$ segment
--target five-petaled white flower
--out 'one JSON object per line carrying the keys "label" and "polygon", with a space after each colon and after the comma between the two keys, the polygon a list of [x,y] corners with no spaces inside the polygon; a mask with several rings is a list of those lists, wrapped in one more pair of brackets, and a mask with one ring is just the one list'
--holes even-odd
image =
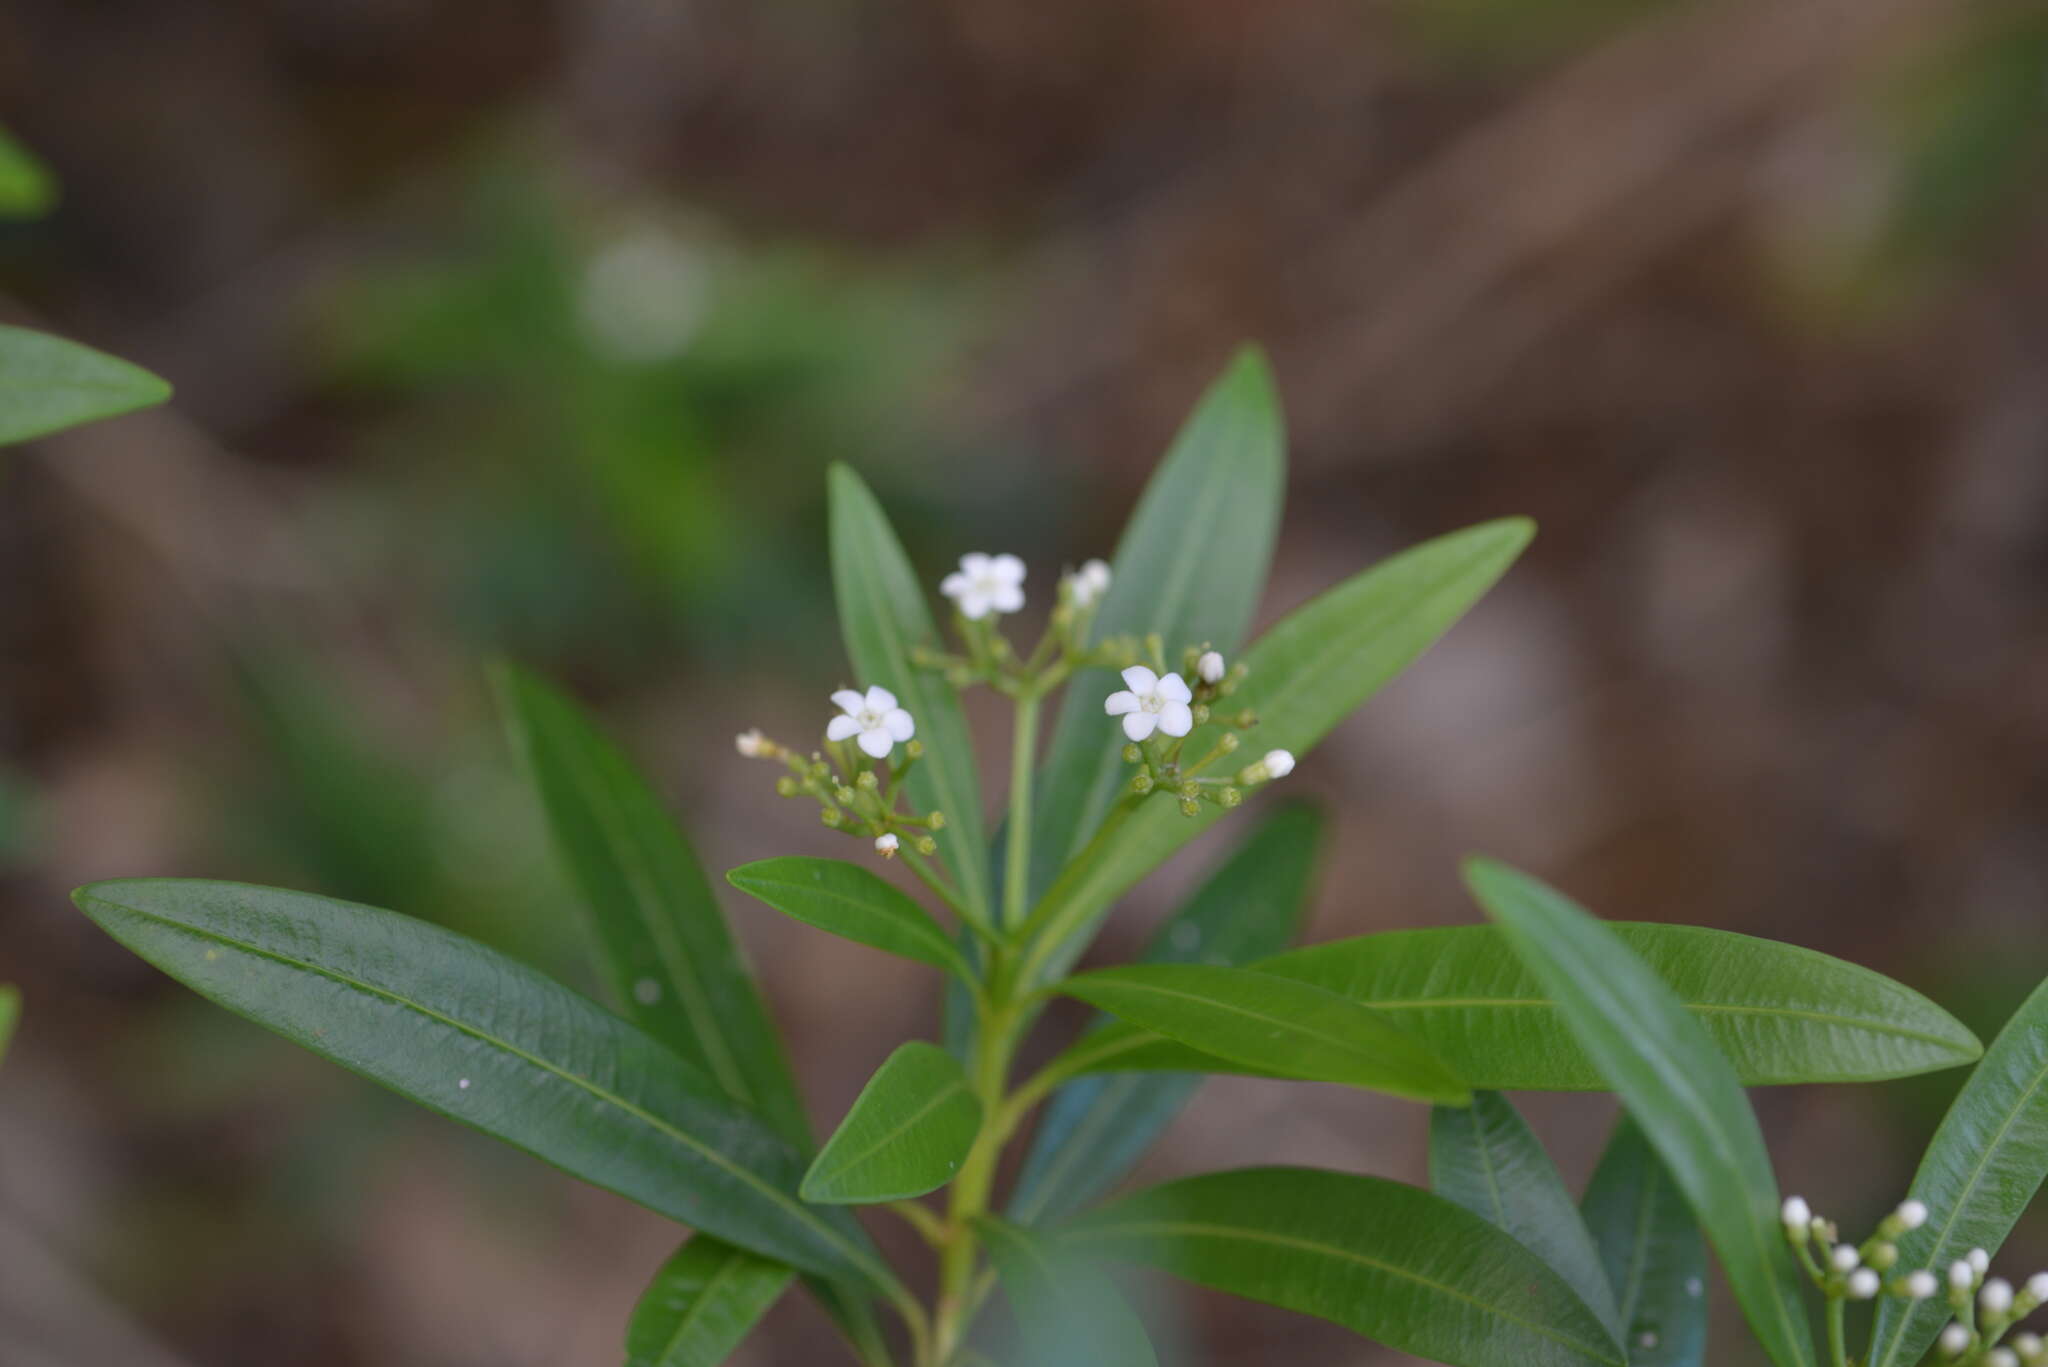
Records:
{"label": "five-petaled white flower", "polygon": [[898,706],[896,696],[880,686],[873,686],[863,694],[850,689],[837,690],[831,696],[833,702],[842,709],[842,715],[831,718],[826,733],[828,740],[837,741],[855,737],[861,750],[875,759],[887,758],[896,742],[911,740],[915,730],[912,714]]}
{"label": "five-petaled white flower", "polygon": [[1185,680],[1175,673],[1162,678],[1145,665],[1134,665],[1122,671],[1122,677],[1128,688],[1111,694],[1105,701],[1105,712],[1110,715],[1123,717],[1123,730],[1132,741],[1142,741],[1151,736],[1155,728],[1167,736],[1184,737],[1192,730],[1191,692]]}
{"label": "five-petaled white flower", "polygon": [[1100,559],[1091,559],[1066,577],[1074,607],[1085,610],[1096,604],[1108,590],[1112,577],[1109,565]]}
{"label": "five-petaled white flower", "polygon": [[971,553],[961,557],[959,570],[946,576],[940,585],[941,593],[955,601],[962,615],[971,620],[979,620],[991,613],[1014,613],[1022,608],[1025,602],[1022,584],[1026,576],[1026,566],[1017,556],[1010,554],[991,555]]}

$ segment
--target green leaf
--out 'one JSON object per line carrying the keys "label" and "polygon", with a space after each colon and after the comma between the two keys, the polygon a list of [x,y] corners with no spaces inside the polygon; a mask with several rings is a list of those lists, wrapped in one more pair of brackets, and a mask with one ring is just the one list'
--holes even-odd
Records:
{"label": "green leaf", "polygon": [[1479,902],[1504,929],[1509,943],[1558,1003],[1569,1027],[1663,1158],[1705,1228],[1759,1342],[1780,1367],[1813,1367],[1815,1351],[1802,1299],[1802,1283],[1779,1227],[1777,1186],[1758,1126],[1733,1068],[1675,992],[1605,926],[1546,885],[1497,863],[1475,859],[1466,863],[1466,881]]}
{"label": "green leaf", "polygon": [[1062,1257],[1059,1247],[1001,1219],[983,1216],[973,1221],[996,1267],[1017,1318],[1023,1351],[1016,1367],[1157,1367],[1157,1356],[1140,1320],[1101,1274]]}
{"label": "green leaf", "polygon": [[0,446],[28,440],[100,419],[112,417],[165,402],[173,392],[168,384],[141,368],[68,340],[17,327],[0,325]]}
{"label": "green leaf", "polygon": [[82,910],[128,948],[215,1002],[411,1099],[682,1223],[799,1267],[884,1289],[900,1289],[851,1219],[805,1206],[794,1195],[803,1164],[796,1149],[651,1036],[537,972],[463,936],[394,913],[308,894],[203,880],[131,879],[92,884],[73,894]]}
{"label": "green leaf", "polygon": [[829,474],[831,560],[842,633],[860,688],[879,684],[894,693],[913,716],[926,753],[907,778],[912,801],[919,811],[944,811],[947,826],[938,836],[939,853],[971,909],[987,921],[990,905],[989,859],[979,779],[970,735],[956,695],[940,674],[911,665],[912,648],[939,644],[923,587],[877,500],[854,470],[835,463]]}
{"label": "green leaf", "polygon": [[868,870],[843,861],[791,856],[758,861],[728,871],[727,878],[732,885],[798,920],[853,941],[925,963],[973,982],[973,975],[956,945],[917,902]]}
{"label": "green leaf", "polygon": [[1622,1367],[1604,1328],[1564,1281],[1508,1235],[1439,1196],[1384,1179],[1308,1169],[1263,1168],[1202,1175],[1142,1191],[1077,1218],[1059,1231],[1060,1242],[1080,1253],[1143,1263],[1211,1288],[1325,1318],[1402,1352],[1459,1367]]}
{"label": "green leaf", "polygon": [[1581,1209],[1619,1308],[1631,1367],[1702,1367],[1707,1334],[1706,1247],[1685,1197],[1635,1121],[1624,1113],[1588,1185]]}
{"label": "green leaf", "polygon": [[[1323,594],[1277,623],[1245,656],[1251,673],[1233,700],[1261,718],[1254,744],[1303,754],[1437,639],[1501,576],[1534,534],[1526,519],[1508,519],[1465,529],[1401,553]],[[1067,971],[1083,951],[1103,917],[1120,896],[1220,817],[1223,809],[1205,806],[1197,817],[1182,817],[1174,800],[1163,794],[1119,801],[1102,829],[1046,893],[1027,924],[1035,939],[1023,969],[1026,984],[1043,985]],[[1120,738],[1106,717],[1100,743],[1107,749],[1118,748]],[[1196,730],[1195,754],[1207,743]]]}
{"label": "green leaf", "polygon": [[[1976,1246],[1996,1253],[2048,1175],[2048,981],[2032,993],[2003,1028],[1952,1103],[1931,1141],[1912,1183],[1910,1195],[1928,1206],[1929,1218],[1922,1227],[1896,1239],[1903,1267],[1941,1270]],[[1871,1367],[1910,1367],[1919,1361],[1950,1316],[1939,1298],[1906,1306],[1886,1300],[1878,1307],[1869,1359]]]}
{"label": "green leaf", "polygon": [[1601,1321],[1619,1347],[1623,1324],[1593,1241],[1554,1164],[1514,1106],[1497,1092],[1479,1091],[1466,1108],[1434,1107],[1429,1138],[1429,1170],[1432,1190],[1513,1236],[1562,1277]]}
{"label": "green leaf", "polygon": [[0,128],[0,219],[28,219],[42,217],[56,205],[57,187],[53,177],[35,156],[4,128]]}
{"label": "green leaf", "polygon": [[[1169,651],[1208,643],[1234,658],[1265,583],[1279,522],[1285,483],[1284,433],[1279,401],[1269,366],[1258,349],[1246,347],[1203,395],[1150,480],[1114,552],[1112,584],[1094,620],[1095,636],[1161,634]],[[1117,738],[1105,724],[1101,700],[1122,685],[1108,668],[1078,673],[1070,682],[1041,774],[1035,812],[1030,890],[1034,901],[1093,835],[1129,778]]]}
{"label": "green leaf", "polygon": [[500,662],[491,675],[512,740],[540,796],[559,857],[582,901],[601,952],[601,966],[615,1001],[634,1021],[762,1116],[800,1149],[810,1146],[809,1124],[778,1034],[694,851],[645,780],[572,701],[530,673]]}
{"label": "green leaf", "polygon": [[874,1074],[804,1177],[801,1192],[805,1200],[831,1204],[868,1204],[919,1196],[949,1183],[972,1146],[981,1124],[982,1109],[959,1062],[945,1050],[922,1041],[901,1045]]}
{"label": "green leaf", "polygon": [[1062,981],[1057,989],[1136,1025],[1210,1054],[1278,1076],[1348,1084],[1418,1099],[1466,1104],[1471,1096],[1464,1084],[1416,1039],[1367,1008],[1311,985],[1243,969],[1207,965],[1152,963],[1096,971]]}
{"label": "green leaf", "polygon": [[[1309,890],[1324,822],[1319,811],[1303,802],[1277,806],[1181,909],[1160,927],[1141,957],[1145,962],[1198,962],[1238,966],[1280,950],[1295,936],[1307,910]],[[1011,1200],[1010,1217],[1028,1223],[1076,1211],[1097,1197],[1131,1168],[1201,1084],[1199,1075],[1126,1074],[1078,1079],[1057,1092],[1045,1109]],[[1112,1026],[1107,1021],[1082,1038],[1093,1039]]]}
{"label": "green leaf", "polygon": [[787,1289],[794,1274],[788,1266],[699,1234],[686,1241],[662,1266],[636,1306],[627,1329],[627,1367],[719,1367]]}
{"label": "green leaf", "polygon": [[18,988],[10,984],[0,984],[0,1061],[4,1061],[10,1043],[20,1017],[21,995]]}

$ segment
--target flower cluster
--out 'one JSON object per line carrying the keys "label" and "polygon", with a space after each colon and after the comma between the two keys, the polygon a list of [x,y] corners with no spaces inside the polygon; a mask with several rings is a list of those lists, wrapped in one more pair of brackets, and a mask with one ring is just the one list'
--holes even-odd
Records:
{"label": "flower cluster", "polygon": [[[1124,688],[1111,693],[1103,702],[1106,714],[1119,718],[1130,743],[1123,748],[1125,761],[1143,766],[1132,782],[1132,791],[1142,796],[1158,790],[1175,794],[1185,815],[1196,816],[1205,801],[1227,808],[1238,806],[1246,789],[1286,776],[1295,767],[1292,753],[1276,748],[1230,776],[1204,776],[1201,771],[1240,748],[1238,732],[1256,725],[1259,718],[1249,709],[1225,712],[1216,703],[1233,693],[1249,671],[1242,662],[1228,667],[1220,651],[1201,646],[1186,651],[1182,670],[1174,674],[1140,663],[1122,669]],[[1206,755],[1184,762],[1182,742],[1199,726],[1214,723],[1225,729]],[[1158,665],[1161,651],[1156,636],[1145,643]]]}
{"label": "flower cluster", "polygon": [[[937,850],[932,835],[946,824],[942,811],[919,814],[899,810],[903,779],[923,753],[912,716],[889,690],[874,685],[863,691],[842,688],[830,696],[839,711],[825,726],[826,750],[805,756],[764,736],[757,728],[738,735],[735,746],[743,757],[781,761],[790,772],[776,781],[778,793],[786,797],[809,795],[819,802],[824,825],[869,838],[882,858],[894,858],[907,838],[916,854],[931,855]],[[894,749],[900,742],[906,755],[901,763],[893,762]]]}

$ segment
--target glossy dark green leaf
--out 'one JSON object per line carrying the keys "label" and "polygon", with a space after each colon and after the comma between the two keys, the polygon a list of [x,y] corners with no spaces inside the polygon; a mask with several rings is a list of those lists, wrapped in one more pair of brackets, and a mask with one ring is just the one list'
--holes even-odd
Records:
{"label": "glossy dark green leaf", "polygon": [[843,861],[791,856],[754,862],[729,871],[726,878],[736,887],[796,919],[844,938],[924,963],[971,980],[973,976],[956,945],[917,902],[870,871]]}
{"label": "glossy dark green leaf", "polygon": [[92,884],[74,894],[81,909],[125,946],[207,997],[366,1077],[680,1222],[802,1268],[884,1289],[895,1283],[855,1224],[841,1214],[808,1208],[795,1195],[804,1164],[798,1150],[651,1036],[533,970],[461,935],[390,912],[302,893],[202,880],[134,879]]}
{"label": "glossy dark green leaf", "polygon": [[0,446],[22,441],[162,403],[171,396],[170,385],[139,367],[71,341],[22,328],[0,325]]}
{"label": "glossy dark green leaf", "polygon": [[[1254,754],[1277,747],[1301,756],[1444,633],[1504,572],[1533,536],[1533,525],[1524,519],[1508,519],[1465,529],[1401,553],[1326,592],[1280,621],[1245,656],[1251,673],[1233,701],[1256,712],[1261,724],[1248,738]],[[1220,817],[1222,809],[1205,806],[1197,817],[1184,817],[1170,796],[1125,798],[1113,808],[1102,830],[1062,873],[1034,911],[1029,924],[1036,940],[1024,966],[1025,982],[1042,985],[1066,972],[1085,949],[1101,919],[1121,895]],[[1103,744],[1118,745],[1111,718],[1104,717]],[[1196,750],[1207,742],[1197,730]]]}
{"label": "glossy dark green leaf", "polygon": [[57,187],[53,177],[36,157],[4,128],[0,128],[0,219],[25,219],[41,217],[54,207],[57,199]]}
{"label": "glossy dark green leaf", "polygon": [[1510,1234],[1565,1280],[1620,1344],[1621,1318],[1593,1241],[1553,1162],[1512,1104],[1495,1091],[1475,1092],[1470,1107],[1434,1107],[1429,1136],[1429,1169],[1432,1190]]}
{"label": "glossy dark green leaf", "polygon": [[916,1197],[949,1183],[972,1146],[982,1121],[982,1108],[959,1061],[936,1045],[915,1041],[899,1047],[874,1074],[804,1177],[800,1192],[807,1201],[834,1204],[864,1204]]}
{"label": "glossy dark green leaf", "polygon": [[[1926,1204],[1930,1216],[1922,1227],[1897,1239],[1902,1266],[1941,1269],[1976,1247],[1997,1251],[2048,1175],[2048,982],[2030,995],[2000,1032],[1951,1105],[1928,1148],[1912,1183],[1911,1197]],[[1877,1308],[1870,1367],[1910,1367],[1919,1361],[1950,1316],[1937,1299],[1908,1306],[1887,1300]]]}
{"label": "glossy dark green leaf", "polygon": [[5,984],[0,984],[0,1062],[4,1060],[19,1019],[21,998],[18,988]]}
{"label": "glossy dark green leaf", "polygon": [[559,857],[589,916],[600,950],[600,963],[615,1001],[633,1020],[764,1117],[801,1149],[809,1146],[808,1123],[780,1039],[699,860],[656,794],[617,747],[569,699],[528,672],[501,663],[492,675],[510,733],[541,799]]}
{"label": "glossy dark green leaf", "polygon": [[1367,1008],[1315,986],[1244,969],[1207,965],[1154,963],[1095,971],[1065,980],[1057,988],[1127,1022],[1207,1053],[1277,1076],[1354,1085],[1417,1099],[1465,1104],[1471,1096],[1464,1084],[1419,1041]]}
{"label": "glossy dark green leaf", "polygon": [[[1169,651],[1209,643],[1234,659],[1265,583],[1279,521],[1285,482],[1285,433],[1271,369],[1256,348],[1242,350],[1200,400],[1146,486],[1114,553],[1112,582],[1095,619],[1095,635],[1160,633]],[[1120,755],[1121,737],[1106,725],[1101,700],[1121,685],[1111,670],[1082,671],[1071,680],[1041,773],[1034,819],[1030,890],[1034,901],[1087,842],[1129,779]]]}
{"label": "glossy dark green leaf", "polygon": [[833,465],[829,478],[831,559],[841,630],[856,677],[846,682],[861,688],[879,685],[891,691],[912,714],[925,752],[907,781],[916,809],[944,811],[948,823],[938,837],[939,857],[952,872],[961,893],[976,912],[986,918],[990,907],[989,859],[981,790],[970,735],[955,692],[938,673],[912,666],[912,648],[941,644],[928,607],[927,586],[911,565],[882,508],[859,476],[845,465]]}
{"label": "glossy dark green leaf", "polygon": [[993,1217],[978,1217],[974,1224],[997,1269],[1016,1316],[1022,1353],[1014,1359],[1014,1367],[1157,1367],[1157,1357],[1141,1321],[1099,1271],[1062,1257],[1061,1248],[1017,1226]]}
{"label": "glossy dark green leaf", "polygon": [[[1123,1073],[1077,1079],[1057,1092],[1045,1109],[1010,1202],[1011,1218],[1029,1223],[1070,1213],[1091,1202],[1129,1170],[1201,1084],[1199,1075]],[[1278,806],[1176,914],[1161,926],[1140,958],[1146,962],[1198,962],[1235,966],[1278,952],[1294,937],[1303,919],[1323,825],[1320,813],[1304,803]],[[1092,1038],[1110,1025],[1106,1021],[1083,1038]]]}
{"label": "glossy dark green leaf", "polygon": [[1210,1174],[1176,1181],[1119,1199],[1060,1228],[1057,1238],[1076,1252],[1150,1265],[1207,1287],[1324,1318],[1406,1353],[1459,1367],[1621,1367],[1623,1359],[1601,1324],[1564,1282],[1514,1239],[1471,1213],[1431,1193],[1383,1179],[1310,1169],[1264,1168]]}
{"label": "glossy dark green leaf", "polygon": [[719,1367],[783,1294],[795,1274],[789,1266],[699,1234],[686,1241],[659,1270],[638,1303],[628,1324],[626,1367]]}
{"label": "glossy dark green leaf", "polygon": [[1663,1158],[1711,1240],[1756,1338],[1780,1367],[1814,1367],[1814,1347],[1803,1301],[1804,1288],[1779,1227],[1777,1186],[1757,1123],[1733,1068],[1676,993],[1611,930],[1546,885],[1495,862],[1475,859],[1466,865],[1466,879],[1475,896],[1504,931],[1509,944],[1558,1003],[1568,1026]]}
{"label": "glossy dark green leaf", "polygon": [[1670,1173],[1636,1123],[1624,1113],[1588,1185],[1581,1208],[1621,1316],[1631,1367],[1702,1367],[1707,1334],[1707,1250],[1695,1218]]}

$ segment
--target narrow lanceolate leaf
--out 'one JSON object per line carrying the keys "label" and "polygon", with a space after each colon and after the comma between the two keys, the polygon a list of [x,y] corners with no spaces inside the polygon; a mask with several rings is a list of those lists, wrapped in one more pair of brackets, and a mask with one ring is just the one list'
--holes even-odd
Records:
{"label": "narrow lanceolate leaf", "polygon": [[[1305,914],[1323,822],[1320,813],[1304,803],[1278,806],[1177,913],[1164,922],[1141,957],[1145,962],[1196,962],[1235,966],[1278,952],[1295,936]],[[1125,1074],[1081,1078],[1059,1090],[1045,1109],[1011,1199],[1010,1217],[1029,1223],[1081,1209],[1125,1174],[1200,1086],[1200,1075]],[[1082,1038],[1094,1038],[1110,1025],[1107,1020]]]}
{"label": "narrow lanceolate leaf", "polygon": [[[1878,973],[1808,949],[1719,930],[1675,925],[1610,923],[1608,929],[1663,980],[1710,1035],[1745,1085],[1859,1081],[1898,1077],[1964,1064],[1981,1055],[1981,1044],[1959,1021],[1924,996]],[[1387,1014],[1430,1044],[1472,1086],[1499,1090],[1586,1090],[1606,1087],[1602,1074],[1568,1027],[1563,1009],[1492,925],[1379,933],[1307,947],[1258,962],[1260,971],[1313,983]]]}
{"label": "narrow lanceolate leaf", "polygon": [[[1281,621],[1245,654],[1251,673],[1233,703],[1256,712],[1261,722],[1250,744],[1303,754],[1445,632],[1505,571],[1533,536],[1533,525],[1521,518],[1474,526],[1408,550],[1326,592]],[[1025,962],[1026,982],[1042,985],[1070,969],[1117,898],[1221,816],[1222,809],[1205,806],[1197,817],[1183,817],[1174,799],[1159,793],[1146,799],[1126,798],[1113,807],[1101,830],[1047,891],[1030,918],[1036,945]],[[1198,754],[1209,738],[1199,729],[1192,744]],[[1114,748],[1117,738],[1105,727],[1103,744]]]}
{"label": "narrow lanceolate leaf", "polygon": [[788,1266],[702,1235],[689,1238],[664,1264],[641,1297],[627,1326],[627,1367],[719,1367],[787,1289],[794,1274]]}
{"label": "narrow lanceolate leaf", "polygon": [[169,384],[139,367],[71,341],[17,327],[0,325],[0,445],[28,440],[92,421],[115,416],[164,402],[172,394]]}
{"label": "narrow lanceolate leaf", "polygon": [[913,1041],[898,1048],[875,1073],[805,1175],[800,1191],[806,1201],[833,1204],[863,1204],[910,1198],[930,1192],[950,1181],[971,1148],[981,1123],[982,1109],[958,1060],[938,1046]]}
{"label": "narrow lanceolate leaf", "polygon": [[938,838],[939,854],[971,907],[986,918],[990,904],[989,862],[978,772],[966,723],[955,693],[938,673],[911,664],[912,649],[940,645],[928,606],[926,587],[909,562],[883,510],[859,476],[843,465],[834,465],[829,476],[831,561],[842,635],[857,678],[847,681],[862,688],[878,685],[890,690],[912,714],[926,753],[907,779],[913,804],[919,811],[942,810],[947,822]]}
{"label": "narrow lanceolate leaf", "polygon": [[[1922,1227],[1897,1239],[1902,1266],[1941,1270],[1976,1246],[1996,1252],[2048,1176],[2048,982],[2037,988],[2000,1032],[1951,1105],[1926,1152],[1912,1184],[1911,1197],[1926,1204],[1930,1216]],[[1918,1362],[1950,1316],[1934,1300],[1905,1306],[1886,1300],[1877,1310],[1869,1367],[1909,1367]]]}
{"label": "narrow lanceolate leaf", "polygon": [[363,1076],[684,1224],[796,1266],[876,1288],[896,1285],[856,1225],[838,1214],[809,1208],[795,1196],[803,1165],[797,1150],[653,1037],[533,970],[463,936],[386,911],[302,893],[202,880],[134,879],[92,884],[73,895],[83,911],[128,948],[210,999]]}
{"label": "narrow lanceolate leaf", "polygon": [[1463,1083],[1420,1042],[1365,1007],[1314,986],[1245,969],[1191,964],[1144,964],[1093,972],[1063,981],[1058,989],[1140,1027],[1199,1050],[1275,1076],[1341,1083],[1423,1100],[1467,1104],[1471,1095]]}
{"label": "narrow lanceolate leaf", "polygon": [[512,738],[540,796],[558,854],[588,914],[599,947],[602,970],[617,1004],[637,1023],[764,1117],[799,1149],[810,1144],[807,1120],[780,1039],[694,851],[643,777],[572,701],[528,672],[501,663],[492,676]]}
{"label": "narrow lanceolate leaf", "polygon": [[1308,1169],[1264,1168],[1202,1175],[1142,1191],[1081,1216],[1057,1232],[1060,1243],[1076,1252],[1150,1265],[1210,1288],[1325,1318],[1405,1353],[1458,1367],[1621,1367],[1623,1358],[1598,1320],[1564,1281],[1509,1235],[1439,1196],[1384,1179]]}
{"label": "narrow lanceolate leaf", "polygon": [[780,857],[743,865],[728,872],[727,879],[736,887],[796,919],[845,938],[930,965],[972,981],[973,975],[953,941],[912,898],[867,870],[843,861],[804,857]]}
{"label": "narrow lanceolate leaf", "polygon": [[54,207],[57,196],[57,184],[41,162],[4,129],[0,129],[0,219],[23,219],[40,217]]}
{"label": "narrow lanceolate leaf", "polygon": [[1814,1347],[1803,1305],[1801,1280],[1779,1227],[1777,1186],[1758,1126],[1735,1072],[1676,993],[1601,923],[1538,881],[1492,861],[1474,860],[1467,864],[1466,879],[1476,898],[1504,929],[1509,943],[1561,1008],[1568,1026],[1661,1155],[1711,1240],[1753,1331],[1778,1367],[1814,1367]]}
{"label": "narrow lanceolate leaf", "polygon": [[1621,1319],[1594,1243],[1555,1166],[1515,1107],[1497,1092],[1475,1092],[1470,1107],[1433,1109],[1429,1139],[1429,1167],[1432,1190],[1513,1236],[1567,1282],[1620,1344]]}
{"label": "narrow lanceolate leaf", "polygon": [[1587,1188],[1581,1209],[1618,1305],[1631,1367],[1702,1367],[1707,1333],[1707,1249],[1686,1199],[1638,1125],[1624,1113]]}
{"label": "narrow lanceolate leaf", "polygon": [[20,992],[15,986],[0,984],[0,1061],[4,1059],[20,1016]]}
{"label": "narrow lanceolate leaf", "polygon": [[[1279,521],[1285,481],[1284,433],[1279,401],[1269,367],[1257,349],[1246,348],[1202,397],[1145,489],[1114,553],[1112,584],[1095,618],[1094,635],[1160,633],[1170,651],[1207,643],[1234,659],[1265,583]],[[1035,811],[1030,892],[1035,901],[1091,837],[1129,779],[1118,741],[1106,727],[1101,700],[1122,684],[1105,668],[1078,674],[1070,683],[1042,772]]]}
{"label": "narrow lanceolate leaf", "polygon": [[1015,1367],[1157,1367],[1157,1357],[1141,1321],[1099,1271],[1063,1257],[1059,1247],[1015,1225],[992,1217],[978,1217],[974,1224],[994,1263],[1017,1319],[1021,1349]]}

